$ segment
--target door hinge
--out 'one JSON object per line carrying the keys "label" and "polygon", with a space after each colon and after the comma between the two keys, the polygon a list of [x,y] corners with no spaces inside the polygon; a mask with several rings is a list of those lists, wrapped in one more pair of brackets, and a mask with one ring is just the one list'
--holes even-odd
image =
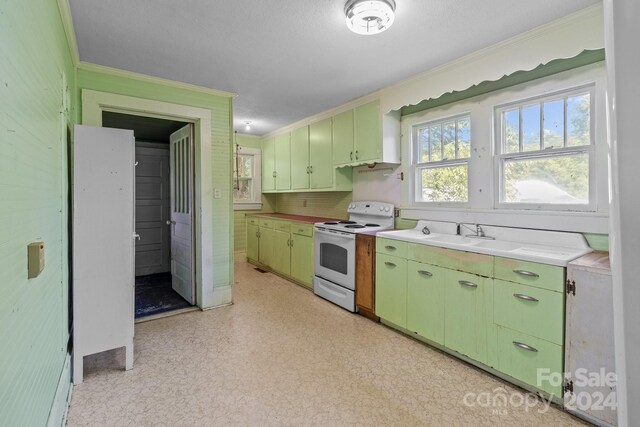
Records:
{"label": "door hinge", "polygon": [[573,394],[574,386],[574,384],[572,380],[570,380],[566,379],[564,384],[563,386],[563,390],[564,394],[570,393]]}
{"label": "door hinge", "polygon": [[566,285],[566,292],[568,295],[571,294],[575,296],[576,294],[576,285],[575,281],[568,279],[567,278]]}

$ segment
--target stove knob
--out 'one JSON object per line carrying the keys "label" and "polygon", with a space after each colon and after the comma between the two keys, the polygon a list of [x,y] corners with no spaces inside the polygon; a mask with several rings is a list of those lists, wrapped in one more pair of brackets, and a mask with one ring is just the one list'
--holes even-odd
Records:
{"label": "stove knob", "polygon": [[384,209],[381,205],[379,208],[380,211],[383,211]]}
{"label": "stove knob", "polygon": [[389,207],[385,207],[384,210],[385,212],[389,212],[390,210],[390,208]]}

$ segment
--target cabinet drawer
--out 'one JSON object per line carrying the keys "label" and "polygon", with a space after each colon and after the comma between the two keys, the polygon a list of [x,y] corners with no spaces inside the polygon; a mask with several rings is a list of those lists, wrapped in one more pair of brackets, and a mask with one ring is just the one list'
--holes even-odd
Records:
{"label": "cabinet drawer", "polygon": [[260,218],[252,216],[248,216],[247,219],[247,223],[253,225],[259,225]]}
{"label": "cabinet drawer", "polygon": [[[562,346],[516,331],[498,326],[498,369],[502,372],[539,389],[560,397],[562,396],[562,384],[563,350]],[[541,377],[539,382],[538,377],[539,371]]]}
{"label": "cabinet drawer", "polygon": [[289,222],[277,221],[273,221],[274,230],[275,229],[281,231],[288,232],[286,233],[290,232],[291,225]]}
{"label": "cabinet drawer", "polygon": [[291,231],[294,235],[295,234],[312,237],[313,235],[313,225],[311,224],[297,223],[291,223]]}
{"label": "cabinet drawer", "polygon": [[264,218],[260,218],[259,222],[259,226],[263,228],[273,228],[273,220]]}
{"label": "cabinet drawer", "polygon": [[495,278],[523,284],[551,290],[560,292],[564,292],[564,285],[565,271],[564,267],[543,264],[506,258],[495,257],[494,264]]}
{"label": "cabinet drawer", "polygon": [[563,344],[563,328],[564,294],[534,287],[500,280],[494,280],[494,321],[498,324],[559,345]]}
{"label": "cabinet drawer", "polygon": [[492,277],[493,273],[493,257],[488,255],[473,253],[426,245],[410,243],[407,247],[407,258],[415,261],[434,265],[459,271],[462,271],[487,277]]}
{"label": "cabinet drawer", "polygon": [[382,238],[378,237],[376,241],[376,252],[403,258],[405,258],[407,253],[407,243],[397,240]]}

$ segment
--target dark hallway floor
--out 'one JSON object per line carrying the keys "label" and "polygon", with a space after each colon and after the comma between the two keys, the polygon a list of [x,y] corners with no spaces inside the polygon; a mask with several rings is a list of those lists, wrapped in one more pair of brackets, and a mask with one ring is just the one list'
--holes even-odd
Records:
{"label": "dark hallway floor", "polygon": [[135,286],[135,318],[137,319],[166,312],[190,307],[191,305],[172,289],[172,280],[170,272],[136,277]]}

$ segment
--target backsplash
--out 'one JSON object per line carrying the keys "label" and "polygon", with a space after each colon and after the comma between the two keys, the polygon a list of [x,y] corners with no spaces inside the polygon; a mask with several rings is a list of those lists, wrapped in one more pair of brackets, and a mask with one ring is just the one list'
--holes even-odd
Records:
{"label": "backsplash", "polygon": [[346,219],[348,206],[352,200],[352,192],[308,192],[306,193],[280,193],[276,194],[276,200],[275,211],[279,213],[295,214],[300,215],[329,217],[333,218]]}

